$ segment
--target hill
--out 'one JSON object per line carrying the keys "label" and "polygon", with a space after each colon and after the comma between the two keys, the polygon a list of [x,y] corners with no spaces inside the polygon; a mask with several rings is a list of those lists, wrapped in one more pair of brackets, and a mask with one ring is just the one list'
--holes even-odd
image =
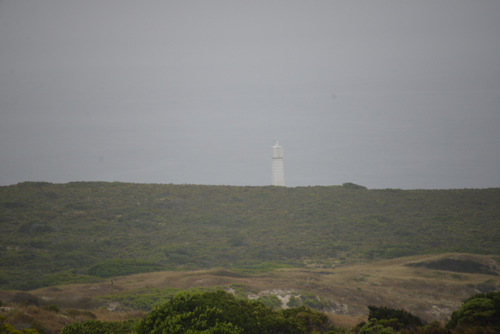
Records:
{"label": "hill", "polygon": [[234,272],[247,273],[282,267],[329,268],[346,264],[413,255],[452,252],[500,255],[500,189],[420,190],[371,190],[351,184],[325,187],[252,187],[81,182],[58,184],[39,182],[26,182],[0,188],[0,288],[26,290],[65,283],[102,281],[104,277],[160,270],[203,269],[216,267],[229,268]]}
{"label": "hill", "polygon": [[[437,320],[443,323],[449,320],[452,311],[457,310],[464,299],[479,292],[493,291],[500,288],[500,256],[453,254],[415,256],[321,269],[285,268],[261,273],[239,274],[229,270],[217,269],[190,271],[171,271],[155,272],[119,277],[95,284],[76,284],[42,288],[28,292],[10,291],[0,291],[0,299],[6,306],[0,308],[0,315],[5,315],[10,324],[35,324],[56,333],[66,324],[93,319],[112,321],[142,318],[145,312],[149,312],[153,306],[163,303],[181,290],[190,289],[205,291],[220,289],[233,292],[239,298],[257,299],[272,307],[291,307],[303,305],[326,313],[337,327],[351,328],[362,321],[367,321],[368,305],[384,306],[408,310],[428,322]],[[489,273],[470,273],[470,263],[488,268]]]}

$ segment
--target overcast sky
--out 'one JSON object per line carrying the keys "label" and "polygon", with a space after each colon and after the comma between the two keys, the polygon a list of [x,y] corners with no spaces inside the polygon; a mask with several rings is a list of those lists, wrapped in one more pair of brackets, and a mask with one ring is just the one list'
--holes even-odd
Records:
{"label": "overcast sky", "polygon": [[422,0],[317,1],[229,0],[136,1],[126,0],[0,0],[0,185],[6,185],[24,181],[119,181],[123,182],[262,186],[271,184],[271,148],[277,137],[285,152],[285,178],[288,186],[333,185],[352,182],[372,188],[479,188],[500,186],[500,1]]}

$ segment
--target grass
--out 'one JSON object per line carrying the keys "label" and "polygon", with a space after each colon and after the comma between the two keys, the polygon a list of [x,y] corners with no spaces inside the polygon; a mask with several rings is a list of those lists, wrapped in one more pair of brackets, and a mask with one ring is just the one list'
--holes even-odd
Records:
{"label": "grass", "polygon": [[[90,284],[78,284],[38,289],[20,296],[18,292],[8,291],[0,291],[0,299],[10,306],[18,293],[17,300],[30,300],[40,305],[30,305],[35,308],[40,308],[40,315],[49,318],[56,318],[82,306],[86,308],[72,315],[74,319],[82,319],[93,314],[99,320],[125,320],[129,317],[140,317],[143,311],[133,309],[134,304],[123,302],[127,300],[148,300],[148,298],[164,299],[178,291],[188,289],[212,289],[216,288],[233,289],[241,297],[252,295],[256,298],[276,294],[287,294],[306,300],[313,305],[319,303],[338,326],[350,327],[358,322],[367,320],[368,305],[385,306],[405,309],[428,321],[445,321],[453,310],[458,309],[464,299],[476,293],[481,288],[498,289],[500,285],[500,277],[495,275],[469,273],[465,275],[447,271],[438,271],[422,267],[409,267],[407,263],[436,261],[449,258],[475,261],[479,263],[492,263],[492,257],[479,255],[455,254],[417,256],[362,264],[348,265],[331,269],[281,268],[275,270],[242,275],[227,275],[228,271],[214,270],[153,272],[113,278],[112,281]],[[124,303],[114,311],[108,311],[109,303]],[[50,313],[50,305],[56,305],[61,311]]]}

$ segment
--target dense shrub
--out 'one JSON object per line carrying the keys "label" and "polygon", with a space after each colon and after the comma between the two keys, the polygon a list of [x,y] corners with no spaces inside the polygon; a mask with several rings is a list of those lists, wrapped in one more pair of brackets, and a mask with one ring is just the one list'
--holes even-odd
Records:
{"label": "dense shrub", "polygon": [[[348,182],[342,186],[314,187],[256,187],[78,182],[59,184],[28,182],[0,188],[0,221],[2,225],[0,236],[0,289],[32,290],[41,287],[156,270],[224,268],[242,274],[275,269],[278,265],[303,266],[306,260],[319,265],[330,265],[332,257],[347,262],[364,257],[372,259],[450,252],[489,254],[500,254],[500,232],[498,227],[500,188],[451,190],[371,190]],[[150,263],[126,260],[109,259],[141,259]],[[489,285],[480,291],[490,290]]]}
{"label": "dense shrub", "polygon": [[37,297],[29,293],[25,292],[17,292],[12,296],[11,301],[13,303],[19,304],[24,306],[31,305],[39,306],[40,304],[40,299]]}
{"label": "dense shrub", "polygon": [[238,333],[252,334],[279,333],[288,334],[311,333],[310,328],[316,329],[317,322],[322,326],[324,320],[313,311],[302,309],[293,314],[291,312],[284,314],[270,309],[260,302],[238,299],[233,295],[221,290],[212,292],[200,293],[180,293],[166,303],[157,307],[147,315],[141,323],[139,329],[139,334],[176,333],[221,333],[234,334]]}
{"label": "dense shrub", "polygon": [[486,328],[498,331],[500,332],[500,291],[495,292],[481,293],[473,296],[464,301],[464,302],[459,310],[453,312],[450,320],[446,326],[449,329],[475,327]]}
{"label": "dense shrub", "polygon": [[120,322],[111,322],[95,320],[89,320],[83,323],[77,322],[73,323],[64,327],[60,333],[61,334],[107,334],[111,333],[116,334],[127,334],[132,333],[136,324],[135,320],[131,320]]}
{"label": "dense shrub", "polygon": [[329,331],[333,330],[333,325],[325,314],[311,309],[304,306],[292,308],[282,310],[281,312],[285,318],[297,323],[299,327],[301,327],[304,332],[309,333],[325,333]]}
{"label": "dense shrub", "polygon": [[430,262],[411,263],[407,265],[413,267],[424,267],[429,269],[440,270],[444,270],[456,272],[467,273],[478,273],[498,276],[498,274],[485,265],[471,260],[456,259],[448,258],[442,259]]}
{"label": "dense shrub", "polygon": [[362,190],[366,190],[367,188],[364,186],[359,185],[349,182],[345,183],[344,183],[341,185],[345,188],[350,189]]}
{"label": "dense shrub", "polygon": [[40,334],[38,333],[40,332],[35,329],[27,329],[19,330],[15,329],[12,325],[6,322],[4,317],[0,315],[0,334]]}
{"label": "dense shrub", "polygon": [[382,307],[372,306],[368,306],[369,312],[368,320],[374,319],[378,320],[378,325],[382,325],[386,327],[390,327],[397,330],[403,328],[411,328],[420,327],[425,325],[424,321],[418,317],[403,309],[395,309],[382,306]]}
{"label": "dense shrub", "polygon": [[179,289],[171,288],[160,289],[156,288],[147,288],[136,292],[132,292],[114,293],[105,297],[106,299],[118,302],[124,306],[132,308],[136,310],[147,311],[151,311],[154,307],[158,305],[166,302],[180,291]]}

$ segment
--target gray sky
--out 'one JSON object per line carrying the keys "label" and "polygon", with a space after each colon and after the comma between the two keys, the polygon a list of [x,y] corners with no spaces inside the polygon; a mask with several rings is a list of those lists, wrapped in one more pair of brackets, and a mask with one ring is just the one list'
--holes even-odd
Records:
{"label": "gray sky", "polygon": [[422,0],[311,1],[235,0],[138,1],[122,0],[0,0],[0,185],[27,181],[65,182],[86,180],[152,183],[250,185],[269,185],[271,181],[271,147],[277,137],[285,150],[285,173],[288,186],[335,185],[352,182],[372,188],[475,188],[500,187],[500,1]]}

